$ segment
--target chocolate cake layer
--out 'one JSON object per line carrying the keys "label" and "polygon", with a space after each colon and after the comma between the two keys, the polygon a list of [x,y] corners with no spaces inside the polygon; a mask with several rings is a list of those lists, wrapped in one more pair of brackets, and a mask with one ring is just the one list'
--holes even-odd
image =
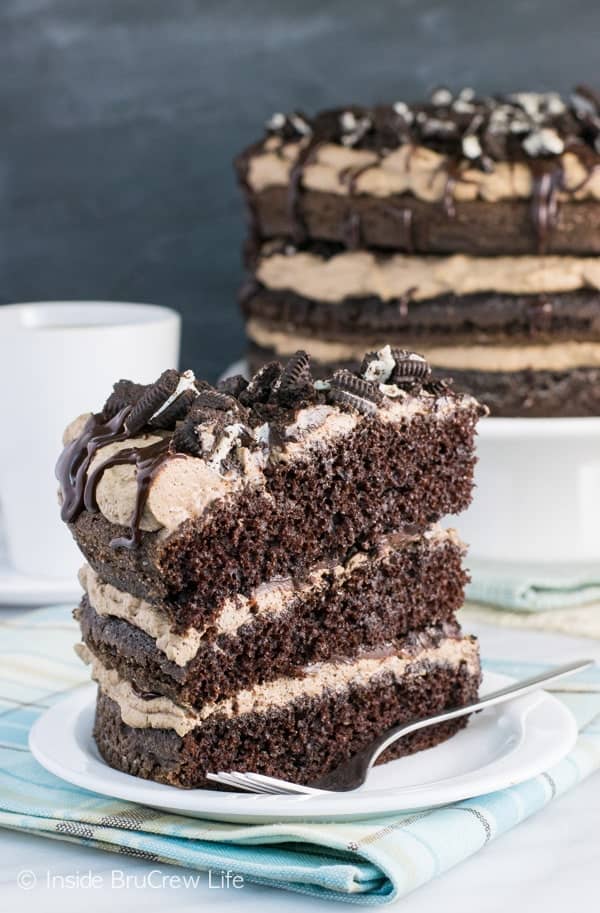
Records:
{"label": "chocolate cake layer", "polygon": [[[456,388],[471,392],[487,405],[492,415],[499,417],[592,417],[600,416],[600,367],[582,367],[564,371],[533,371],[529,370],[504,372],[464,371],[453,369],[452,373]],[[433,371],[440,376],[448,372]]]}
{"label": "chocolate cake layer", "polygon": [[[383,671],[366,680],[354,680],[341,687],[328,688],[272,706],[228,716],[214,712],[201,723],[181,734],[171,728],[133,726],[131,712],[123,709],[107,692],[99,691],[94,735],[101,754],[111,766],[137,776],[184,787],[215,787],[204,779],[208,771],[231,770],[250,770],[299,782],[315,781],[388,729],[405,721],[468,702],[476,697],[480,679],[476,644],[465,638],[459,645],[452,660],[418,659],[395,671]],[[464,719],[425,730],[399,742],[383,755],[380,762],[434,745],[451,735],[464,725]],[[145,714],[134,714],[133,719],[141,723]]]}
{"label": "chocolate cake layer", "polygon": [[[429,368],[422,358],[387,348],[368,357],[359,374],[342,373],[315,387],[305,354],[296,355],[284,369],[272,364],[249,384],[237,378],[221,391],[205,389],[194,394],[189,377],[181,376],[192,402],[170,426],[155,405],[174,396],[159,386],[133,392],[137,399],[108,419],[102,414],[75,424],[60,464],[65,514],[82,552],[104,581],[151,602],[167,602],[180,630],[204,624],[220,601],[236,594],[248,595],[259,584],[280,574],[301,579],[318,560],[339,562],[355,547],[375,542],[380,535],[413,527],[422,530],[446,514],[463,510],[471,500],[474,430],[482,408],[470,396],[457,396],[444,386],[428,385]],[[133,528],[127,536],[128,517]]]}
{"label": "chocolate cake layer", "polygon": [[[307,238],[338,243],[349,249],[374,248],[420,254],[450,254],[458,252],[476,256],[546,254],[569,255],[600,255],[600,207],[595,200],[561,203],[552,226],[541,239],[531,216],[531,200],[520,200],[459,202],[454,205],[452,214],[448,214],[439,203],[428,203],[405,194],[382,199],[370,196],[345,196],[306,189],[299,198],[295,215],[290,210],[290,195],[287,187],[271,187],[252,195],[249,204],[252,208],[253,246],[260,240],[283,237],[293,242]],[[300,234],[297,228],[299,219],[303,228]]]}
{"label": "chocolate cake layer", "polygon": [[315,570],[303,586],[280,580],[260,586],[253,597],[229,600],[205,630],[192,629],[181,635],[174,634],[166,612],[104,585],[91,585],[77,612],[84,642],[106,667],[112,668],[143,692],[158,691],[177,702],[199,707],[206,701],[229,696],[239,688],[297,672],[298,668],[342,656],[353,657],[362,649],[407,637],[413,630],[439,625],[451,619],[462,603],[467,576],[460,566],[464,548],[453,532],[436,530],[435,534],[401,541],[387,540],[369,553],[359,552],[344,566]]}
{"label": "chocolate cake layer", "polygon": [[414,301],[408,296],[385,300],[377,296],[349,296],[338,302],[311,299],[286,289],[269,289],[256,282],[249,282],[241,295],[242,310],[251,327],[289,334],[291,347],[293,338],[313,337],[327,341],[348,341],[356,345],[357,336],[370,348],[377,347],[383,337],[417,350],[425,346],[488,344],[532,345],[566,341],[600,342],[600,291],[589,289],[569,292],[513,295],[493,292],[463,295],[447,294],[424,300]]}

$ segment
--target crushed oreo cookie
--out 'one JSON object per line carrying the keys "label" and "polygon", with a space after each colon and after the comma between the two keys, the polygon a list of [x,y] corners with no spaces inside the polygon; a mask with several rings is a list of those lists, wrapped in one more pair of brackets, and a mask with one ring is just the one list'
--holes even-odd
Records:
{"label": "crushed oreo cookie", "polygon": [[199,410],[208,410],[222,412],[237,411],[239,408],[239,402],[235,397],[224,392],[213,388],[206,388],[199,393],[195,401],[195,407]]}
{"label": "crushed oreo cookie", "polygon": [[392,351],[389,345],[383,348],[378,352],[371,352],[366,354],[362,362],[359,371],[360,375],[367,381],[373,382],[378,384],[387,383],[394,371],[396,366],[396,362]]}
{"label": "crushed oreo cookie", "polygon": [[433,396],[437,397],[445,395],[452,392],[451,387],[451,379],[429,379],[423,385],[423,390]]}
{"label": "crushed oreo cookie", "polygon": [[408,385],[424,382],[431,374],[431,370],[426,360],[421,355],[404,350],[392,349],[392,353],[395,363],[395,367],[390,379],[390,381],[398,386]]}
{"label": "crushed oreo cookie", "polygon": [[148,386],[133,407],[126,420],[125,427],[130,434],[135,434],[139,432],[148,424],[150,420],[167,402],[176,390],[180,377],[179,373],[174,369],[169,369],[162,374],[156,382]]}
{"label": "crushed oreo cookie", "polygon": [[[235,396],[205,384],[196,395],[184,421],[177,426],[171,441],[171,451],[185,453],[195,456],[201,455],[210,457],[226,429],[245,417],[247,411]],[[207,455],[204,449],[201,435],[197,432],[201,425],[209,425],[211,429],[210,438],[215,440]]]}
{"label": "crushed oreo cookie", "polygon": [[300,137],[309,137],[313,131],[313,127],[310,119],[300,112],[296,111],[288,114],[277,112],[272,115],[267,121],[265,125],[267,132],[278,136],[289,141],[296,140]]}
{"label": "crushed oreo cookie", "polygon": [[232,397],[239,398],[240,394],[247,388],[248,382],[244,376],[239,374],[225,378],[217,383],[217,390]]}
{"label": "crushed oreo cookie", "polygon": [[600,153],[600,95],[588,87],[578,86],[567,101],[555,92],[524,92],[502,95],[477,97],[473,89],[468,86],[455,93],[445,86],[435,89],[427,102],[415,104],[399,101],[389,106],[353,107],[322,112],[312,118],[294,113],[289,115],[278,113],[267,123],[268,132],[290,142],[309,135],[313,142],[336,142],[349,147],[370,149],[381,153],[405,143],[420,144],[456,158],[465,158],[476,167],[488,170],[491,161],[560,156],[568,148],[578,154],[583,147]]}
{"label": "crushed oreo cookie", "polygon": [[246,406],[252,406],[259,403],[267,403],[273,391],[278,383],[282,373],[282,365],[277,361],[273,361],[263,366],[254,376],[250,381],[245,389],[241,393],[239,397],[240,402]]}
{"label": "crushed oreo cookie", "polygon": [[330,401],[347,404],[363,413],[375,412],[378,406],[383,400],[383,395],[376,383],[368,381],[345,369],[337,370],[331,379],[331,385],[328,395]]}
{"label": "crushed oreo cookie", "polygon": [[170,450],[174,453],[182,453],[198,457],[202,455],[202,446],[197,433],[197,423],[188,418],[177,426],[170,441]]}
{"label": "crushed oreo cookie", "polygon": [[355,395],[340,387],[332,386],[329,392],[328,397],[331,402],[349,406],[353,409],[363,414],[374,414],[377,410],[376,404],[370,400]]}
{"label": "crushed oreo cookie", "polygon": [[[197,399],[189,411],[187,416],[184,421],[180,422],[177,426],[170,442],[170,449],[174,452],[185,453],[194,456],[201,456],[203,452],[202,442],[198,434],[198,427],[206,421],[208,417],[207,408],[198,404]],[[219,415],[213,412],[212,415]]]}
{"label": "crushed oreo cookie", "polygon": [[292,405],[305,397],[308,391],[314,388],[313,380],[310,368],[310,356],[304,351],[298,351],[289,359],[282,372],[278,387],[277,394],[278,401],[283,405]]}
{"label": "crushed oreo cookie", "polygon": [[341,144],[348,147],[352,147],[358,144],[372,127],[372,119],[368,116],[357,116],[351,109],[341,112],[339,120],[341,133],[340,140]]}
{"label": "crushed oreo cookie", "polygon": [[231,468],[235,460],[236,451],[238,447],[250,447],[253,443],[253,439],[247,427],[240,422],[231,424],[220,424],[215,430],[215,442],[207,458],[207,465],[212,469],[221,474]]}
{"label": "crushed oreo cookie", "polygon": [[111,419],[124,408],[133,406],[142,396],[147,389],[147,385],[135,383],[129,380],[122,379],[113,385],[113,391],[104,404],[102,411],[102,416],[107,420]]}
{"label": "crushed oreo cookie", "polygon": [[155,384],[149,386],[128,415],[125,424],[125,429],[132,434],[140,432],[145,426],[169,430],[173,428],[178,420],[184,417],[187,411],[193,403],[202,385],[197,382],[192,371],[187,371],[180,373],[173,368],[164,372]]}
{"label": "crushed oreo cookie", "polygon": [[149,427],[164,430],[171,430],[175,428],[177,422],[184,418],[197,397],[197,393],[193,390],[187,389],[160,412],[149,420]]}

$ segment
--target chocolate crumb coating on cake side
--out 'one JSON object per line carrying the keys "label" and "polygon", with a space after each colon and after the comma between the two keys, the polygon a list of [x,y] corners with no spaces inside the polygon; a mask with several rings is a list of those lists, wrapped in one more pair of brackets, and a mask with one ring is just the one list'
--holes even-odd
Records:
{"label": "chocolate crumb coating on cake side", "polygon": [[[76,420],[67,431],[65,449],[56,468],[62,491],[63,515],[84,555],[103,581],[143,599],[165,604],[179,630],[203,625],[219,602],[237,594],[247,595],[263,582],[280,575],[301,579],[318,560],[340,563],[354,547],[367,547],[383,534],[410,529],[423,531],[443,515],[463,510],[470,502],[474,461],[473,444],[476,422],[484,410],[471,396],[455,394],[448,385],[433,383],[425,359],[405,350],[386,347],[366,357],[358,372],[338,371],[325,381],[313,381],[306,353],[296,353],[283,369],[277,362],[263,367],[249,382],[234,377],[216,389],[195,380],[191,372],[162,378],[150,389],[120,382],[102,412]],[[185,408],[166,428],[165,414],[184,396]]]}

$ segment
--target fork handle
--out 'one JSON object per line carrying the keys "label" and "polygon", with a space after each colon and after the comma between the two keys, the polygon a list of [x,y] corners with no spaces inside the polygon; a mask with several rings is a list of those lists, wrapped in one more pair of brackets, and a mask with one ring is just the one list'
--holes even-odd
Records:
{"label": "fork handle", "polygon": [[560,678],[583,670],[595,664],[595,660],[587,659],[573,662],[557,667],[550,671],[520,681],[488,694],[468,704],[426,717],[409,724],[404,724],[387,731],[370,746],[373,752],[369,762],[369,771],[375,763],[378,757],[390,746],[400,738],[413,732],[432,725],[464,716],[472,713],[507,701],[518,696],[522,696],[535,690],[541,685],[554,681]]}

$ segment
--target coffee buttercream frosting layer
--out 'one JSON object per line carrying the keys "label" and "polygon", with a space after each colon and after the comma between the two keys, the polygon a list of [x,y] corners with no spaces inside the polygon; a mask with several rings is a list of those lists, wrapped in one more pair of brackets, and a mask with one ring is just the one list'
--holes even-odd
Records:
{"label": "coffee buttercream frosting layer", "polygon": [[[480,200],[493,203],[505,200],[531,198],[535,189],[535,175],[527,162],[497,162],[489,172],[472,167],[467,160],[459,173],[450,171],[447,156],[422,146],[403,146],[382,156],[368,150],[355,150],[332,144],[320,145],[302,171],[302,186],[307,190],[342,195],[368,195],[380,198],[409,193],[426,202],[441,202],[449,195],[457,202]],[[247,177],[250,188],[256,192],[290,183],[292,172],[301,156],[303,143],[287,143],[271,138],[249,159]],[[558,199],[600,200],[600,172],[590,172],[576,155],[568,152],[560,157],[560,167],[563,175],[562,190],[558,192]],[[453,180],[448,184],[451,172]]]}
{"label": "coffee buttercream frosting layer", "polygon": [[342,304],[346,298],[375,296],[384,301],[408,297],[415,302],[449,294],[460,296],[489,292],[520,295],[569,292],[587,288],[600,290],[600,257],[525,256],[473,257],[459,254],[447,257],[421,257],[399,254],[382,257],[368,251],[343,252],[327,258],[308,252],[298,251],[294,253],[265,255],[259,260],[255,276],[265,287],[275,290],[287,290],[310,299]]}
{"label": "coffee buttercream frosting layer", "polygon": [[[600,342],[561,341],[556,343],[533,344],[521,343],[513,345],[477,344],[469,345],[431,346],[424,342],[420,347],[422,355],[433,367],[454,370],[466,370],[512,372],[528,370],[547,371],[566,371],[581,367],[600,367]],[[252,317],[247,324],[247,334],[254,343],[282,358],[288,357],[295,346],[301,344],[311,352],[314,358],[326,364],[359,361],[364,347],[364,342],[345,339],[326,339],[310,336],[302,337],[297,331],[292,334]]]}
{"label": "coffee buttercream frosting layer", "polygon": [[464,663],[470,672],[476,673],[479,667],[478,647],[475,638],[450,636],[433,643],[424,631],[422,635],[423,648],[397,653],[391,646],[380,655],[366,655],[349,662],[320,663],[304,669],[302,675],[294,678],[281,678],[260,684],[239,692],[230,698],[208,703],[199,711],[184,707],[163,696],[146,698],[138,694],[129,682],[121,677],[117,671],[105,667],[84,644],[78,646],[79,656],[91,665],[93,678],[97,681],[102,691],[119,705],[123,722],[135,728],[172,729],[182,737],[214,716],[230,718],[253,713],[263,714],[299,700],[315,698],[329,691],[342,691],[351,686],[367,685],[376,678],[388,674],[399,680],[410,670],[426,675],[433,663],[457,668]]}

